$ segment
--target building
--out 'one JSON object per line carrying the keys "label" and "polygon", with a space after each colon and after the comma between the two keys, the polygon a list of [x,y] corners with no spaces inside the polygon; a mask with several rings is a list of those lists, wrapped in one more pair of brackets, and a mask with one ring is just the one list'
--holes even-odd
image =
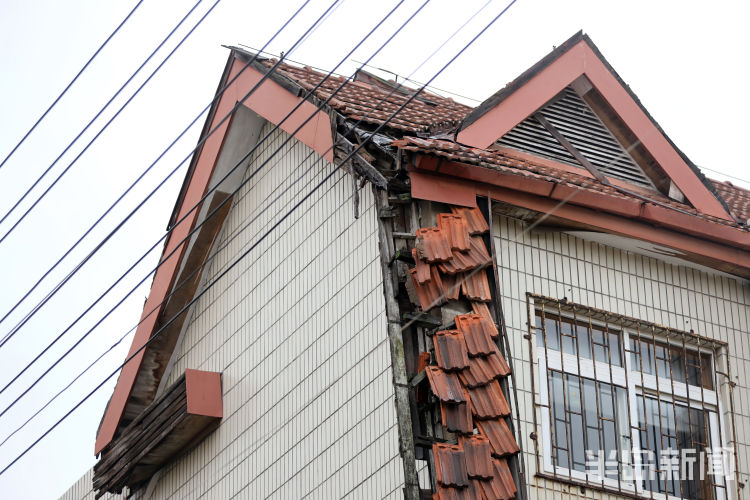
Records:
{"label": "building", "polygon": [[[98,463],[64,498],[98,495],[134,498],[523,498],[741,498],[750,473],[750,394],[745,374],[750,366],[750,231],[750,192],[707,179],[670,140],[586,35],[578,33],[475,109],[360,72],[352,82],[286,63],[269,73],[275,63],[233,47],[219,89],[227,87],[213,107],[172,216],[172,230],[130,353],[137,353],[121,374],[97,434]],[[312,192],[288,218],[283,215]]]}

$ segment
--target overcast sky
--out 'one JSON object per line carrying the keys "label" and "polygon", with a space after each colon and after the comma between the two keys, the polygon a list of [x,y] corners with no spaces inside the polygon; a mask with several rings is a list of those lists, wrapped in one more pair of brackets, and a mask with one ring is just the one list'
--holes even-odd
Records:
{"label": "overcast sky", "polygon": [[[675,143],[698,165],[735,177],[750,179],[746,150],[749,114],[747,52],[750,47],[749,8],[746,2],[626,2],[521,0],[433,84],[475,100],[457,98],[474,106],[580,29],[587,33]],[[0,244],[0,318],[213,98],[228,52],[220,44],[244,44],[259,49],[302,2],[223,0],[164,67],[9,237]],[[6,155],[137,1],[104,2],[93,0],[6,0],[0,3],[0,159]],[[0,171],[0,216],[4,215],[38,176],[46,169],[197,0],[145,0],[140,9],[32,136]],[[184,165],[155,197],[85,267],[0,350],[0,388],[83,311],[148,248],[162,236],[185,171]],[[52,498],[62,493],[94,464],[93,447],[97,427],[115,379],[0,478],[0,495],[5,498]],[[150,278],[43,382],[0,419],[0,442],[137,322],[150,284]],[[434,0],[374,61],[374,66],[407,76],[486,0]],[[329,70],[396,2],[344,0],[334,14],[289,58]],[[0,335],[6,334],[195,146],[202,119],[112,215],[0,327]],[[0,447],[2,468],[122,362],[131,340],[129,336],[82,379],[22,431]],[[154,266],[159,256],[153,253],[129,278],[78,324],[42,362],[0,396],[2,410],[64,350],[71,345]],[[185,25],[73,148],[60,160],[40,186],[44,188],[64,169],[215,0],[203,0]],[[424,83],[507,3],[496,0],[412,77]],[[274,53],[285,52],[332,0],[313,0],[294,23],[267,49]],[[407,0],[388,24],[352,58],[361,61],[368,57],[422,1]],[[0,238],[23,211],[19,210],[0,226]],[[357,66],[348,60],[337,71],[349,75]],[[37,189],[20,208],[25,209],[42,191]],[[727,179],[719,173],[705,171],[712,178]]]}

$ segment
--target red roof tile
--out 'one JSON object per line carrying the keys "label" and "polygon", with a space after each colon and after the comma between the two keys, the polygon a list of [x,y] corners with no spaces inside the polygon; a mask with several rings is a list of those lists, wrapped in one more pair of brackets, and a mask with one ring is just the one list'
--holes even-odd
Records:
{"label": "red roof tile", "polygon": [[491,479],[493,476],[493,465],[489,440],[485,437],[478,435],[462,438],[460,442],[464,450],[466,462],[467,473],[470,478],[478,478]]}
{"label": "red roof tile", "polygon": [[467,387],[472,388],[486,384],[499,377],[506,376],[511,372],[502,354],[497,351],[491,355],[484,357],[469,357],[469,367],[458,373],[461,380]]}
{"label": "red roof tile", "polygon": [[449,239],[452,251],[469,251],[470,247],[470,242],[468,226],[465,218],[461,216],[453,214],[437,214],[437,222],[438,228],[449,235]]}
{"label": "red roof tile", "polygon": [[438,365],[442,369],[448,371],[461,370],[468,367],[469,361],[467,354],[466,346],[463,334],[457,330],[439,331],[433,338],[433,342]]}
{"label": "red roof tile", "polygon": [[469,228],[470,234],[475,235],[481,234],[489,231],[489,227],[487,222],[481,212],[477,207],[472,208],[458,207],[452,207],[451,209],[452,213],[463,216],[466,220]]}
{"label": "red roof tile", "polygon": [[489,419],[507,416],[511,413],[508,404],[497,381],[492,381],[486,385],[468,389],[468,393],[470,397],[470,403],[473,415],[478,419]]}
{"label": "red roof tile", "polygon": [[447,261],[452,259],[451,245],[449,241],[449,234],[440,230],[439,228],[421,228],[416,231],[417,241],[417,249],[420,256],[430,263]]}
{"label": "red roof tile", "polygon": [[446,372],[439,368],[434,366],[430,366],[426,368],[426,374],[430,383],[432,392],[443,402],[460,403],[465,403],[466,401],[464,390],[456,374]]}
{"label": "red roof tile", "polygon": [[514,484],[506,461],[495,459],[493,465],[495,472],[491,481],[483,481],[480,483],[484,494],[487,500],[508,500],[513,498],[516,492],[516,488]]}
{"label": "red roof tile", "polygon": [[443,286],[443,294],[447,300],[458,300],[460,295],[461,285],[458,280],[458,275],[442,274],[441,278]]}
{"label": "red roof tile", "polygon": [[437,491],[433,496],[433,500],[469,500],[484,499],[481,489],[476,491],[471,484],[466,488],[462,488],[448,487],[438,484]]}
{"label": "red roof tile", "polygon": [[721,197],[726,203],[733,215],[743,222],[750,220],[750,191],[734,185],[730,181],[723,182],[711,180],[714,187]]}
{"label": "red roof tile", "polygon": [[[341,90],[330,100],[329,105],[348,118],[379,125],[385,122],[399,107],[403,105],[416,90],[406,87],[402,87],[393,93],[389,82],[379,85],[362,81],[346,82]],[[470,112],[471,108],[447,98],[426,92],[422,92],[414,99],[392,120],[388,124],[388,128],[412,132],[422,132],[444,129],[455,126]],[[310,90],[325,78],[325,74],[306,67],[301,67],[283,63],[276,69],[280,74],[289,78],[306,90]],[[330,76],[315,93],[316,97],[325,100],[346,80],[342,76]],[[264,66],[269,68],[276,63],[275,59],[263,61]]]}
{"label": "red roof tile", "polygon": [[[488,307],[485,302],[478,302],[472,301],[471,303],[474,313],[479,314],[486,318],[494,327],[495,324]],[[491,336],[497,336],[497,332]]]}
{"label": "red roof tile", "polygon": [[453,404],[440,402],[441,412],[442,425],[452,432],[468,434],[473,432],[474,426],[471,411],[467,403]]}
{"label": "red roof tile", "polygon": [[481,237],[471,237],[469,250],[465,252],[461,251],[453,251],[451,259],[438,264],[439,268],[443,273],[454,274],[471,270],[479,267],[483,267],[491,263],[491,258],[487,252]]}
{"label": "red roof tile", "polygon": [[436,478],[439,483],[445,486],[465,487],[469,485],[464,452],[459,446],[437,443],[432,446],[435,465]]}
{"label": "red roof tile", "polygon": [[415,268],[416,272],[414,276],[416,281],[421,285],[429,281],[431,276],[430,273],[430,265],[422,259],[418,257],[418,253],[415,247],[412,251],[412,256],[414,259],[416,264]]}
{"label": "red roof tile", "polygon": [[482,270],[476,272],[472,271],[462,275],[462,293],[469,299],[475,301],[491,302],[492,298],[486,273]]}
{"label": "red roof tile", "polygon": [[414,269],[409,269],[414,283],[416,292],[419,298],[423,310],[426,311],[436,306],[444,304],[446,300],[442,292],[442,282],[439,274],[434,267],[431,270],[431,280],[420,285],[415,276],[418,270]]}
{"label": "red roof tile", "polygon": [[476,422],[477,427],[481,434],[489,439],[493,455],[500,456],[510,455],[518,452],[519,448],[511,431],[503,418],[497,418],[499,419],[481,420]]}
{"label": "red roof tile", "polygon": [[493,354],[496,350],[496,346],[490,334],[492,330],[485,319],[481,316],[477,314],[456,315],[455,320],[457,329],[463,334],[469,355],[473,356],[488,355]]}

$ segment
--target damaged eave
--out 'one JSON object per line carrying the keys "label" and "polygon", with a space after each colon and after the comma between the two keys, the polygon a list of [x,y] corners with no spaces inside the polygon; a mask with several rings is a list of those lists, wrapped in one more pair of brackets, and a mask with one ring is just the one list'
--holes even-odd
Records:
{"label": "damaged eave", "polygon": [[596,231],[611,233],[642,240],[673,249],[680,258],[750,279],[750,233],[743,229],[655,204],[571,185],[541,176],[529,176],[442,159],[428,154],[414,153],[409,168],[412,197],[460,205],[477,196],[489,196],[493,199],[541,214],[547,214]]}

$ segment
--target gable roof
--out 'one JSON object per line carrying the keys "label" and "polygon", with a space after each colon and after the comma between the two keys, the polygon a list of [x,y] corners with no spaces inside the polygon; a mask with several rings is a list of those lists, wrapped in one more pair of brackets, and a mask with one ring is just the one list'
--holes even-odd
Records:
{"label": "gable roof", "polygon": [[[512,83],[475,110],[445,97],[423,92],[406,107],[396,120],[390,122],[383,132],[398,140],[390,146],[466,165],[476,166],[510,175],[503,180],[516,179],[516,183],[530,189],[541,184],[557,186],[556,190],[536,193],[558,203],[558,194],[574,188],[581,192],[571,204],[598,201],[600,210],[631,218],[648,216],[654,232],[669,230],[695,234],[721,249],[709,248],[716,256],[721,251],[732,254],[738,268],[750,270],[745,253],[747,227],[735,222],[655,193],[648,194],[654,203],[645,203],[635,195],[624,193],[595,179],[584,170],[570,171],[535,157],[520,158],[501,150],[471,147],[447,140],[448,132],[460,132],[477,123],[521,83]],[[316,109],[318,120],[308,128],[323,133],[297,137],[322,154],[332,142],[329,115],[333,110],[351,120],[362,120],[369,125],[380,125],[417,90],[407,87],[396,89],[396,84],[361,71],[354,81],[346,84],[327,106],[320,105],[346,79],[336,76],[328,79],[303,106],[306,113]],[[132,414],[149,401],[160,376],[152,367],[162,367],[175,345],[154,343],[124,368],[102,422],[96,445],[97,452],[109,443],[122,423],[123,415]],[[262,87],[277,96],[271,100],[257,97],[249,108],[276,124],[288,109],[324,78],[325,74],[311,68],[282,63]],[[145,306],[142,319],[129,353],[133,352],[146,342],[157,328],[159,318],[168,317],[161,308],[152,313],[152,308],[167,297],[178,277],[181,265],[188,257],[186,245],[177,243],[197,221],[193,217],[179,224],[165,245],[162,258],[177,247],[179,251],[158,271]],[[209,186],[228,126],[220,130],[195,154],[176,205],[170,226],[196,202]],[[725,198],[734,216],[743,221],[750,219],[750,192],[727,183],[709,182],[694,165],[684,158],[696,177]],[[236,103],[252,85],[246,82],[225,93],[226,101],[217,99],[209,115],[201,137],[222,117],[227,105]],[[222,85],[254,54],[233,47],[222,81]],[[259,59],[252,66],[256,79],[274,65],[274,59]],[[516,80],[521,82],[539,74],[543,65],[538,64]],[[562,57],[564,51],[563,46],[541,61],[547,64]],[[451,177],[447,174],[457,191],[462,179]],[[690,224],[682,224],[685,218],[669,219],[674,214],[689,218]],[[746,276],[750,274],[727,268],[727,272]],[[579,34],[575,40],[590,44],[587,38]],[[642,108],[640,108],[657,129],[661,130]],[[470,195],[474,203],[477,195],[473,190]],[[290,103],[287,107],[277,105],[282,101]],[[210,231],[218,231],[220,221]],[[639,107],[638,99],[629,94]],[[151,377],[145,384],[142,377]]]}
{"label": "gable roof", "polygon": [[732,219],[724,202],[718,197],[713,185],[703,176],[698,168],[679,150],[645,109],[638,99],[604,58],[589,37],[579,32],[546,56],[505,87],[486,100],[464,119],[455,136],[457,142],[477,148],[487,148],[521,122],[540,108],[577,79],[584,76],[599,93],[645,149],[654,159],[695,208],[706,214],[721,218]]}

